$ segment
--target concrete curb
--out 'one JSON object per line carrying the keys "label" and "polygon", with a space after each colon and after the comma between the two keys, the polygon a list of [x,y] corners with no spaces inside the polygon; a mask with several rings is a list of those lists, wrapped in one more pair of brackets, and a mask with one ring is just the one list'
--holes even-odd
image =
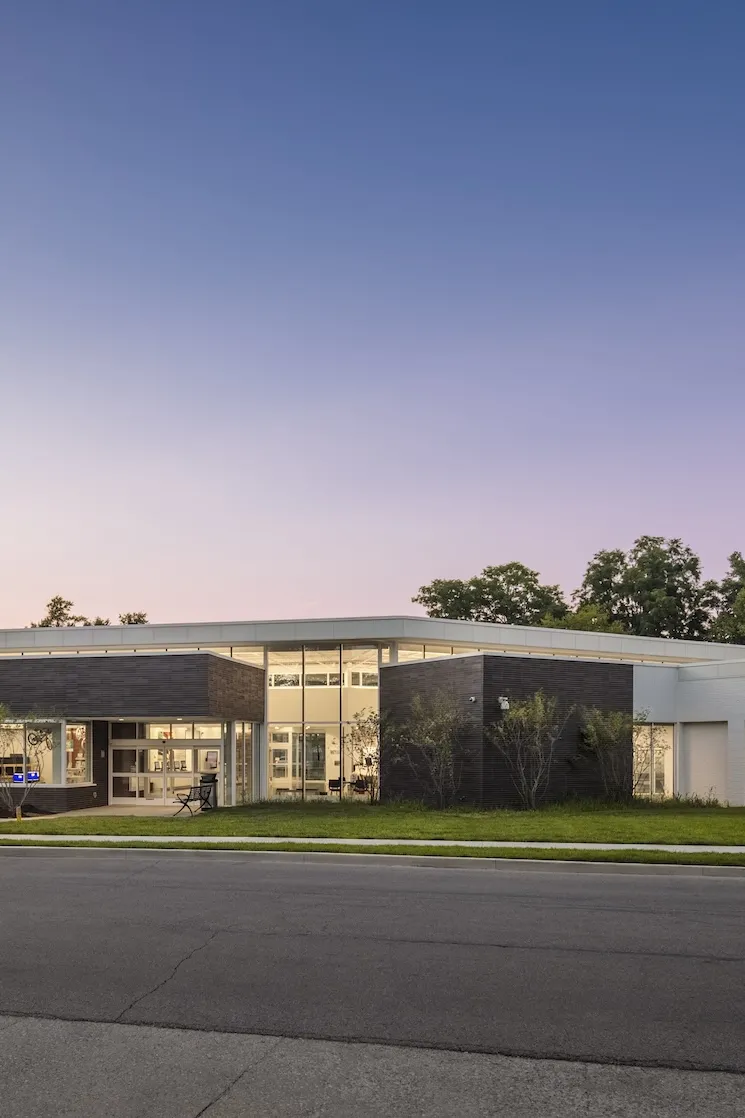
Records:
{"label": "concrete curb", "polygon": [[377,848],[384,846],[406,848],[428,847],[441,848],[453,847],[478,850],[515,849],[540,852],[547,850],[592,851],[648,851],[679,854],[734,854],[745,855],[745,846],[714,844],[673,844],[634,842],[619,843],[555,841],[436,839],[365,838],[289,836],[218,835],[112,834],[60,834],[0,832],[0,841],[17,842],[30,845],[36,842],[64,842],[70,844],[93,842],[110,845],[154,842],[175,846],[197,842],[222,848],[242,844],[262,845],[291,844],[301,849],[305,846],[325,847],[330,846],[369,847],[374,854]]}
{"label": "concrete curb", "polygon": [[237,856],[265,860],[276,860],[290,863],[354,865],[361,867],[387,866],[391,868],[446,869],[460,870],[555,873],[605,874],[732,878],[745,880],[745,866],[688,865],[671,863],[593,862],[512,858],[467,858],[444,856],[429,856],[297,851],[247,850],[223,848],[209,849],[190,849],[179,846],[149,847],[109,844],[87,847],[70,847],[56,844],[46,845],[18,845],[0,846],[0,856],[23,857],[42,856],[49,853],[75,855],[115,852],[124,856],[143,855],[209,855]]}

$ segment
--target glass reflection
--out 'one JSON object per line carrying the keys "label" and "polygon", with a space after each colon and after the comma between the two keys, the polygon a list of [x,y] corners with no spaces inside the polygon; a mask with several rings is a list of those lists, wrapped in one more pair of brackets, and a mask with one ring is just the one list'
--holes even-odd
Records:
{"label": "glass reflection", "polygon": [[286,650],[270,650],[268,658],[268,721],[292,723],[302,720],[302,695],[301,682],[303,671],[303,654],[301,648]]}
{"label": "glass reflection", "polygon": [[268,727],[268,788],[270,798],[296,798],[302,795],[302,726],[297,724],[285,725],[275,724]]}
{"label": "glass reflection", "polygon": [[320,648],[306,647],[304,651],[304,680],[305,686],[303,698],[304,705],[302,715],[305,722],[338,722],[340,718],[341,691],[340,684],[341,680],[340,647],[336,646],[332,648]]}
{"label": "glass reflection", "polygon": [[68,723],[66,727],[66,783],[86,783],[91,781],[91,746],[90,731],[87,724],[76,724]]}
{"label": "glass reflection", "polygon": [[377,709],[378,681],[378,652],[377,647],[366,648],[342,649],[342,674],[343,678],[342,699],[342,721],[348,721],[369,708]]}

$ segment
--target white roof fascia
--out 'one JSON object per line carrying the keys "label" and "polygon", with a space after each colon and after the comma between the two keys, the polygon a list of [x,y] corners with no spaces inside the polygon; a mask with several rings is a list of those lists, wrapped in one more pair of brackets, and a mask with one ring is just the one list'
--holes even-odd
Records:
{"label": "white roof fascia", "polygon": [[396,616],[209,623],[152,624],[141,626],[104,626],[0,630],[0,653],[71,651],[137,650],[151,648],[168,649],[260,644],[384,643],[391,641],[472,646],[505,650],[606,656],[621,658],[699,662],[743,659],[745,647],[704,642],[670,640],[601,633],[420,617]]}

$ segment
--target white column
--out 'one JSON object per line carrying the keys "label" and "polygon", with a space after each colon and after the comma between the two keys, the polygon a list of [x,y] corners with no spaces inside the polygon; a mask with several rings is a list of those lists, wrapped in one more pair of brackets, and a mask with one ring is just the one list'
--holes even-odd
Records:
{"label": "white column", "polygon": [[741,717],[736,719],[731,718],[728,722],[727,757],[727,780],[726,799],[734,806],[745,806],[745,721]]}
{"label": "white column", "polygon": [[254,723],[255,737],[253,764],[254,783],[253,790],[253,797],[255,801],[268,799],[268,734],[267,723]]}
{"label": "white column", "polygon": [[225,776],[225,806],[234,806],[236,802],[236,725],[234,721],[228,721],[226,725],[223,743],[223,769]]}
{"label": "white column", "polygon": [[262,800],[268,799],[268,750],[269,736],[268,732],[269,716],[269,650],[265,645],[264,652],[264,721],[261,725],[258,737],[257,760],[255,792],[255,798]]}
{"label": "white column", "polygon": [[66,721],[62,720],[60,724],[60,744],[59,749],[53,749],[53,764],[52,783],[61,785],[66,784]]}

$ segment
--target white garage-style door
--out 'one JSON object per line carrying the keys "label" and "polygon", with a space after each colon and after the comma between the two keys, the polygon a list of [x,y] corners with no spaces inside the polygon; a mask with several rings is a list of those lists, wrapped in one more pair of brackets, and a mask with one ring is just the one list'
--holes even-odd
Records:
{"label": "white garage-style door", "polygon": [[681,795],[693,795],[705,798],[712,797],[724,802],[728,797],[727,762],[728,722],[699,722],[682,724],[678,760],[678,788]]}

